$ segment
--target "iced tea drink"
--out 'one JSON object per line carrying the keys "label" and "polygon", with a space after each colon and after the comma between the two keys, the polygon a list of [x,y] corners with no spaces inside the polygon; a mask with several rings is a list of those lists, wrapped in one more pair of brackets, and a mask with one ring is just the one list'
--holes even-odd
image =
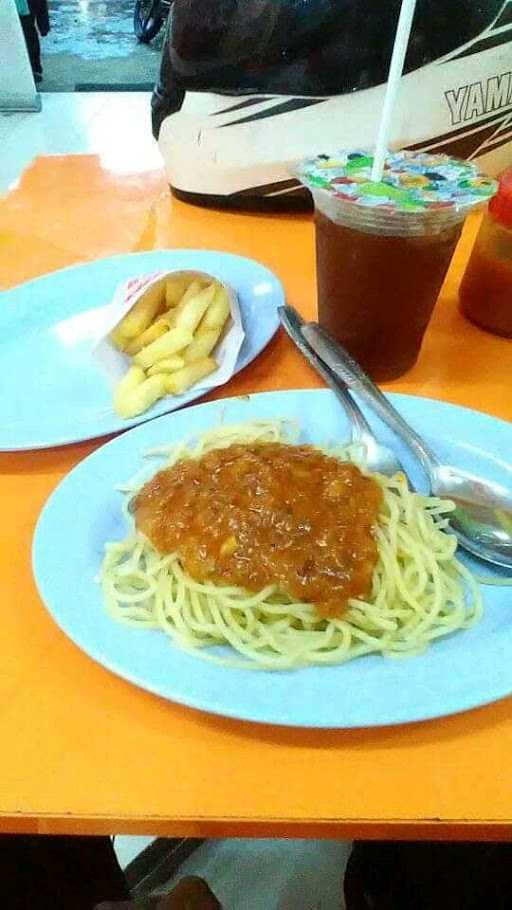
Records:
{"label": "iced tea drink", "polygon": [[373,379],[384,381],[394,379],[408,370],[417,360],[423,339],[468,211],[491,196],[495,187],[494,181],[482,176],[474,165],[444,156],[400,152],[388,156],[382,182],[377,184],[370,181],[372,157],[362,152],[340,153],[334,157],[321,156],[300,166],[299,175],[312,191],[315,204],[318,310],[319,323],[344,345]]}

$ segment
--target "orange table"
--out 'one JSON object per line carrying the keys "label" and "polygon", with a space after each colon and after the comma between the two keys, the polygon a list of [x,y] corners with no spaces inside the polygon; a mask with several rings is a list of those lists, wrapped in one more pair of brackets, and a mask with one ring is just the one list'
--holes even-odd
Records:
{"label": "orange table", "polygon": [[[41,506],[63,475],[100,443],[94,442],[54,450],[0,455],[2,602],[0,685],[0,830],[17,832],[88,833],[132,832],[168,835],[215,836],[228,835],[455,838],[506,838],[512,833],[512,700],[439,721],[393,728],[333,732],[286,730],[225,720],[167,703],[118,679],[83,655],[51,621],[37,595],[30,569],[31,535]],[[0,202],[0,288],[69,264],[125,251],[172,247],[216,248],[256,257],[275,271],[283,281],[289,300],[306,316],[313,316],[315,305],[312,225],[308,216],[267,216],[207,211],[172,201],[160,173],[119,177],[102,169],[95,156],[39,159],[25,174],[19,187]],[[391,388],[465,404],[505,418],[512,418],[512,344],[473,328],[456,313],[456,288],[477,223],[468,224],[417,366]],[[282,332],[255,363],[218,394],[235,395],[259,390],[320,385]]]}

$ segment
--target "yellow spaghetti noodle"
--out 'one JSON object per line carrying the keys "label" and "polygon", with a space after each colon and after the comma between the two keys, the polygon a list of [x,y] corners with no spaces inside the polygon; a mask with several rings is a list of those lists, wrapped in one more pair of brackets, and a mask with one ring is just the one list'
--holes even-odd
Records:
{"label": "yellow spaghetti noodle", "polygon": [[[133,526],[128,506],[141,483],[136,480],[126,487],[125,515],[132,524],[132,533],[122,542],[108,543],[100,575],[106,608],[113,618],[138,628],[162,630],[180,647],[223,664],[263,669],[282,669],[319,664],[336,664],[371,652],[398,658],[422,653],[433,640],[470,626],[480,618],[482,608],[479,587],[471,575],[455,558],[456,538],[445,532],[448,522],[446,515],[454,508],[452,502],[411,492],[402,473],[391,478],[373,474],[383,491],[383,503],[376,531],[379,555],[368,600],[351,599],[341,618],[320,619],[313,605],[292,600],[271,584],[255,594],[233,586],[198,582],[186,575],[176,554],[162,556]],[[260,421],[211,431],[202,435],[193,445],[183,444],[172,449],[153,450],[150,455],[165,456],[168,467],[184,458],[199,458],[209,450],[237,443],[294,442],[287,421]],[[355,461],[363,471],[361,453],[352,448],[328,448],[328,454]],[[228,645],[239,655],[211,652],[212,645]]]}

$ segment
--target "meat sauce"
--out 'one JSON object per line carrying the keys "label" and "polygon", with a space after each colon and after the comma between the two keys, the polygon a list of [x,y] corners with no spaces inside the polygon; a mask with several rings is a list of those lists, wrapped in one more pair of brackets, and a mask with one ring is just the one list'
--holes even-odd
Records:
{"label": "meat sauce", "polygon": [[158,551],[164,553],[176,552],[186,572],[195,580],[237,585],[256,592],[271,583],[290,596],[314,604],[321,617],[339,616],[350,597],[368,597],[378,553],[374,532],[382,497],[381,489],[373,479],[364,476],[356,466],[341,462],[309,446],[295,446],[279,443],[235,444],[209,453],[197,460],[184,460],[157,473],[137,494],[133,506],[137,529],[146,535]]}

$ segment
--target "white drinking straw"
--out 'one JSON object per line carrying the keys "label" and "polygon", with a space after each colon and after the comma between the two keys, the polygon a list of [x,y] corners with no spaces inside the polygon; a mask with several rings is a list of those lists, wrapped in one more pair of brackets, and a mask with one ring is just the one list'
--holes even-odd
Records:
{"label": "white drinking straw", "polygon": [[416,4],[416,0],[402,0],[401,8],[395,38],[384,101],[375,149],[371,180],[378,183],[382,178],[392,116],[394,111],[397,94],[402,74]]}

